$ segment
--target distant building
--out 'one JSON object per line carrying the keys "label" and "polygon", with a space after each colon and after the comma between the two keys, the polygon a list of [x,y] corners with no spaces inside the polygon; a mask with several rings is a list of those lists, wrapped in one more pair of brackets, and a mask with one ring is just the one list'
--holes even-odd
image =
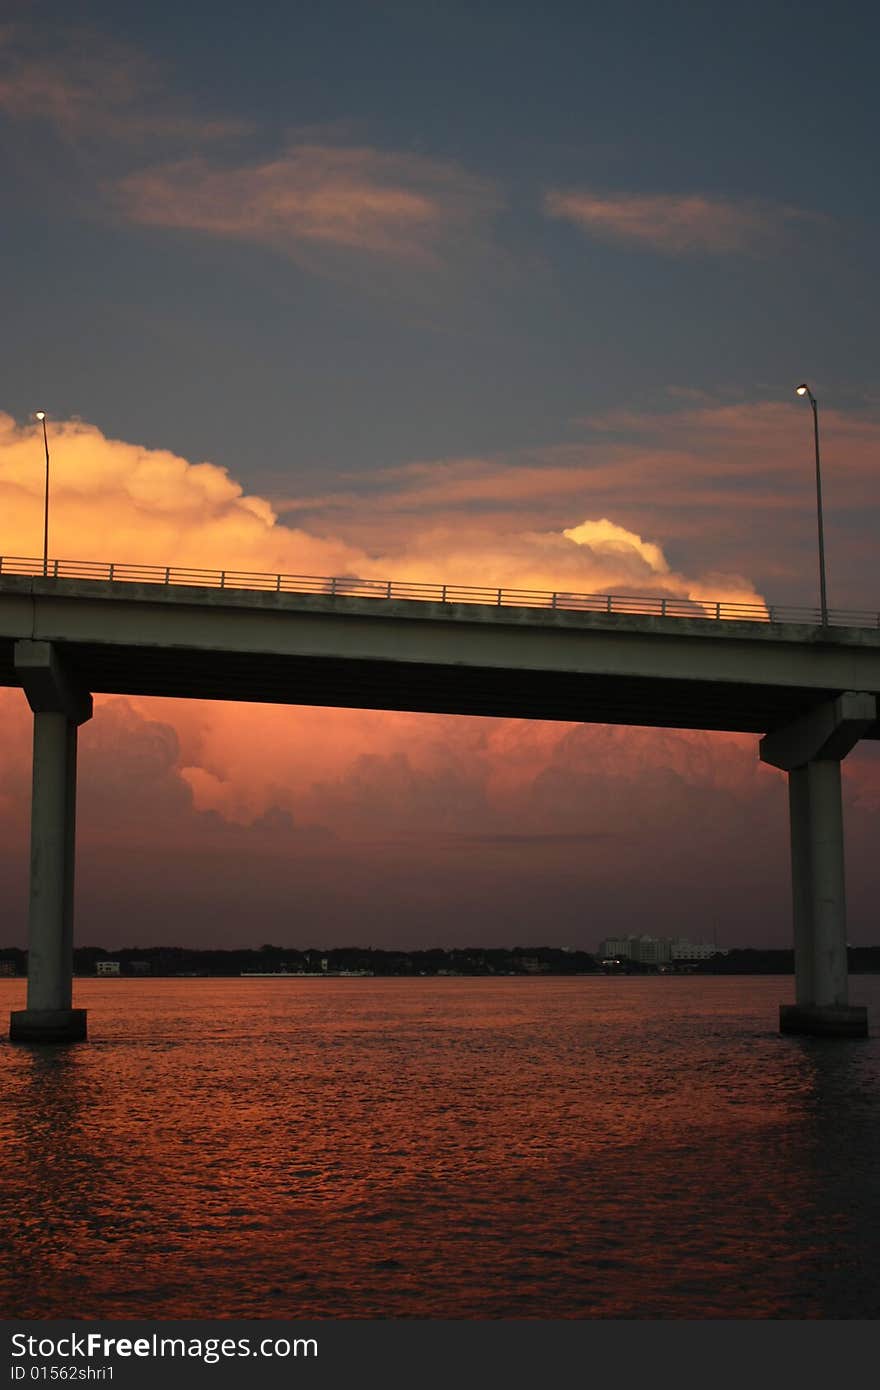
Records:
{"label": "distant building", "polygon": [[670,941],[666,938],[656,938],[646,935],[633,939],[631,959],[642,964],[661,964],[670,961]]}
{"label": "distant building", "polygon": [[670,944],[670,960],[695,961],[708,959],[717,954],[726,954],[726,951],[719,951],[718,947],[712,943],[702,942],[695,943],[679,938],[674,938]]}
{"label": "distant building", "polygon": [[604,958],[630,958],[630,944],[632,937],[618,937],[616,938],[607,938],[599,943],[598,954]]}
{"label": "distant building", "polygon": [[6,960],[0,960],[0,975],[5,977],[16,976],[17,972],[15,962]]}
{"label": "distant building", "polygon": [[96,961],[96,975],[101,976],[120,976],[120,962],[111,960]]}
{"label": "distant building", "polygon": [[615,937],[605,939],[599,943],[598,954],[604,960],[630,960],[637,963],[662,965],[671,962],[690,962],[708,959],[717,954],[727,954],[715,945],[707,942],[694,943],[682,938],[656,938],[647,934],[639,936]]}
{"label": "distant building", "polygon": [[608,938],[599,943],[599,955],[603,958],[616,958],[628,960],[643,964],[659,964],[670,960],[670,941],[665,938],[656,938],[647,934],[639,936],[631,935],[626,937]]}

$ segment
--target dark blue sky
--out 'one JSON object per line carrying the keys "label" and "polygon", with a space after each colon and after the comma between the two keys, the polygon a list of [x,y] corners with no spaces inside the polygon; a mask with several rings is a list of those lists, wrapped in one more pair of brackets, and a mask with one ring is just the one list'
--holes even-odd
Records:
{"label": "dark blue sky", "polygon": [[[5,191],[3,295],[5,321],[2,406],[21,418],[39,397],[59,416],[77,413],[110,433],[220,462],[248,484],[270,490],[414,459],[506,452],[580,438],[579,418],[608,411],[665,409],[670,385],[764,401],[786,398],[792,381],[809,375],[829,402],[853,408],[876,384],[877,87],[877,16],[872,5],[345,4],[324,2],[289,5],[88,4],[22,4],[4,49],[14,74],[26,55],[54,83],[87,84],[94,104],[86,120],[41,119],[41,102],[7,102],[2,148]],[[277,243],[145,223],[120,208],[117,184],[141,171],[196,157],[218,169],[258,165],[301,143],[360,149],[453,168],[492,189],[494,209],[464,227],[433,269],[364,251],[307,266]],[[546,215],[545,198],[552,189],[677,199],[694,196],[762,209],[775,234],[732,250],[663,250]],[[144,128],[171,118],[231,124],[220,138]],[[129,99],[114,98],[114,85],[129,68],[136,73]]]}

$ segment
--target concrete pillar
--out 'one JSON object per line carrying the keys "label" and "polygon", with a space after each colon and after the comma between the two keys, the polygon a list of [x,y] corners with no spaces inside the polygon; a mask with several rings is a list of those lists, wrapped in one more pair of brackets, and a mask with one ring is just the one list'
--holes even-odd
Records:
{"label": "concrete pillar", "polygon": [[795,769],[788,773],[792,895],[796,1002],[805,1004],[812,999],[813,981],[813,956],[811,896],[809,789],[807,767]]}
{"label": "concrete pillar", "polygon": [[824,1006],[847,1005],[847,957],[843,830],[840,762],[836,760],[816,760],[791,773],[789,777],[805,777],[807,785],[808,817],[809,894],[812,917],[812,982],[811,997],[801,1002]]}
{"label": "concrete pillar", "polygon": [[848,997],[845,884],[840,761],[818,759],[789,772],[794,923],[796,1004],[781,1008],[782,1031],[828,1031],[863,1034],[867,1030],[865,1011],[849,1008]]}
{"label": "concrete pillar", "polygon": [[867,1010],[848,1003],[845,877],[840,763],[876,717],[876,698],[849,691],[761,740],[761,759],[788,771],[795,967],[795,1005],[780,1005],[780,1031],[825,1036],[867,1036]]}
{"label": "concrete pillar", "polygon": [[53,1043],[81,1040],[86,1038],[86,1010],[72,1008],[72,989],[77,726],[91,716],[92,698],[73,682],[50,643],[28,641],[16,643],[16,667],[34,715],[27,1008],[11,1014],[10,1035],[11,1041]]}

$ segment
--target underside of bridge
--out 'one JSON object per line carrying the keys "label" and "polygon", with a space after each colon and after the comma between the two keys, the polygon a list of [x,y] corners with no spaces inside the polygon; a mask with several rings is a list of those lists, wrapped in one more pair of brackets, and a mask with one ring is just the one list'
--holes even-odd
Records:
{"label": "underside of bridge", "polygon": [[[783,686],[545,670],[518,670],[476,665],[458,666],[438,663],[228,652],[218,653],[215,662],[203,651],[127,648],[118,644],[54,644],[67,669],[92,693],[406,711],[429,713],[764,733],[788,723],[838,693],[831,689],[798,690]],[[0,665],[0,684],[21,686],[9,649]]]}

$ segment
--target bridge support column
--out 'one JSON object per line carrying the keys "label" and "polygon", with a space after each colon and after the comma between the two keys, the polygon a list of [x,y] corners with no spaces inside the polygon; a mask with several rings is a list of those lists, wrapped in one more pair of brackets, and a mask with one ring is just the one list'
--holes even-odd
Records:
{"label": "bridge support column", "polygon": [[795,1005],[780,1005],[780,1031],[818,1036],[867,1036],[867,1010],[848,1003],[848,988],[844,857],[840,763],[876,717],[876,698],[870,695],[848,692],[761,740],[760,753],[762,760],[789,772],[789,793],[795,969]]}
{"label": "bridge support column", "polygon": [[92,716],[92,696],[80,689],[65,670],[52,643],[20,640],[15,647],[15,667],[34,715],[27,1008],[11,1014],[10,1039],[17,1042],[59,1043],[86,1039],[87,1032],[86,1010],[72,1008],[72,986],[77,732],[80,724]]}

